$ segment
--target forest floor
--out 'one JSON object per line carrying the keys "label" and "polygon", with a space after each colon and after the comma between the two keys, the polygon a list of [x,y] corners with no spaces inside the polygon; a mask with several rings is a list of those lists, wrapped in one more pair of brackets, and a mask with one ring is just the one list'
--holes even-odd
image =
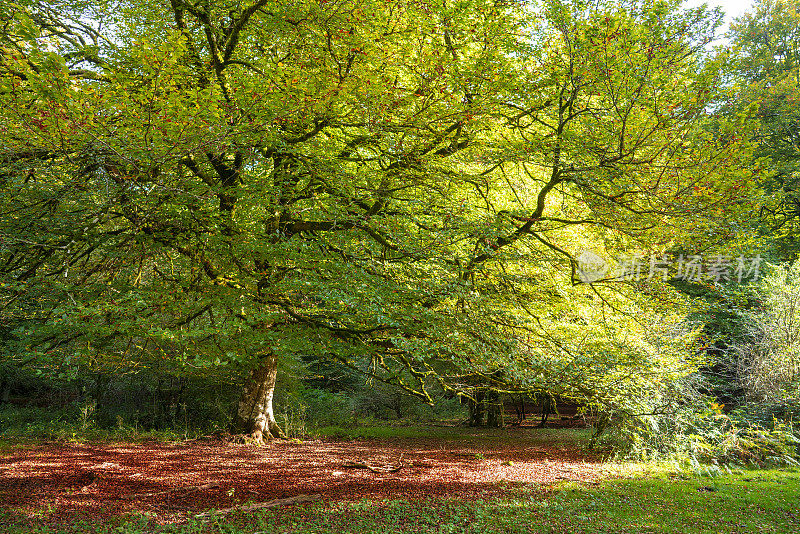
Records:
{"label": "forest floor", "polygon": [[7,445],[0,453],[0,532],[4,523],[56,526],[90,518],[94,521],[133,514],[144,514],[155,524],[178,523],[194,518],[198,513],[307,494],[320,495],[323,503],[350,501],[414,500],[432,498],[475,500],[500,496],[514,486],[546,487],[562,480],[594,484],[604,476],[599,458],[583,451],[577,442],[586,437],[574,431],[510,428],[487,431],[449,429],[443,433],[432,429],[428,436],[340,441],[279,441],[260,448],[211,438],[178,442],[98,443],[36,442]]}
{"label": "forest floor", "polygon": [[[138,434],[122,441],[98,440],[48,442],[25,436],[0,435],[0,533],[23,534],[112,534],[346,534],[461,533],[465,534],[558,533],[702,534],[767,532],[800,533],[800,466],[772,469],[664,464],[634,464],[604,463],[584,449],[590,430],[515,428],[488,430],[430,427],[330,427],[317,431],[322,440],[274,442],[264,447],[240,445],[218,438],[175,441],[143,441]],[[277,499],[290,501],[291,505],[265,508]],[[291,499],[311,495],[316,502],[298,503]]]}

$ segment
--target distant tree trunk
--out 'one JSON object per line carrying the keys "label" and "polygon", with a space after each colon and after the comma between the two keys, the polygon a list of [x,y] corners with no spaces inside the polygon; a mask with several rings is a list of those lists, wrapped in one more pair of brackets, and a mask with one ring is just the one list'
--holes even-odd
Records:
{"label": "distant tree trunk", "polygon": [[395,412],[398,420],[403,418],[403,399],[400,393],[395,393],[392,397],[391,401],[392,403],[392,408]]}
{"label": "distant tree trunk", "polygon": [[519,402],[515,403],[515,408],[517,415],[518,420],[520,424],[526,419],[525,404],[525,396],[520,395]]}
{"label": "distant tree trunk", "polygon": [[10,382],[3,381],[0,387],[0,403],[8,403],[10,399],[11,386]]}
{"label": "distant tree trunk", "polygon": [[555,399],[553,397],[550,393],[544,393],[542,404],[541,413],[541,421],[539,425],[540,428],[544,428],[546,426],[547,420],[550,414],[555,413],[557,414]]}
{"label": "distant tree trunk", "polygon": [[238,403],[235,427],[236,431],[248,434],[258,443],[263,443],[264,438],[268,439],[272,437],[285,439],[285,435],[278,425],[274,418],[273,401],[277,372],[277,356],[271,353],[263,356],[258,366],[252,370],[245,384],[242,395]]}
{"label": "distant tree trunk", "polygon": [[114,395],[109,395],[111,380],[111,376],[97,371],[94,375],[94,380],[90,391],[86,399],[87,405],[93,405],[92,411],[88,413],[93,415],[94,421],[99,425],[105,425],[111,421],[111,415],[113,408],[118,404],[110,402],[105,402]]}
{"label": "distant tree trunk", "polygon": [[486,408],[484,400],[484,391],[478,390],[473,393],[473,398],[468,398],[467,401],[470,415],[469,420],[469,426],[474,427],[480,427],[484,426],[484,419],[486,412]]}
{"label": "distant tree trunk", "polygon": [[503,427],[504,425],[503,403],[498,392],[494,390],[490,390],[487,395],[485,402],[487,406],[487,416],[486,427]]}

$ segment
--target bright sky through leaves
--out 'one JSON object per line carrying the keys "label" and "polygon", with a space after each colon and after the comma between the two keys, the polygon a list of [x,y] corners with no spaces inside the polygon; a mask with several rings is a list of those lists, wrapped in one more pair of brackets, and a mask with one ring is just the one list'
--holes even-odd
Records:
{"label": "bright sky through leaves", "polygon": [[710,7],[721,7],[726,15],[725,22],[726,25],[725,30],[733,19],[741,16],[752,8],[753,4],[753,0],[708,0],[704,2],[703,0],[687,0],[684,5],[687,7],[694,7],[706,3]]}

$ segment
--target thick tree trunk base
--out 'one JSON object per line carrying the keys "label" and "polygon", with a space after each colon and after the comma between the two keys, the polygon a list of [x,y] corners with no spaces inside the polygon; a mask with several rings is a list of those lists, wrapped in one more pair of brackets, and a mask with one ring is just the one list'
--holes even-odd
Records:
{"label": "thick tree trunk base", "polygon": [[286,436],[274,418],[273,399],[277,373],[277,358],[273,353],[262,356],[260,363],[251,372],[245,384],[242,395],[237,406],[237,411],[233,432],[246,435],[245,442],[258,445],[262,445],[274,438],[286,440]]}

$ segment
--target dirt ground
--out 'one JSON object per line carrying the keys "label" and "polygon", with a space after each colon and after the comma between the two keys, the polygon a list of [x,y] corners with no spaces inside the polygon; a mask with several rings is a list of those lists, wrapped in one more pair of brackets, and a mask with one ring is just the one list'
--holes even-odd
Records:
{"label": "dirt ground", "polygon": [[[83,516],[95,519],[139,511],[155,515],[159,522],[176,522],[203,511],[306,494],[321,494],[323,502],[365,499],[416,499],[426,497],[484,498],[501,494],[511,483],[547,485],[560,480],[594,481],[600,477],[598,460],[561,443],[545,445],[526,439],[526,429],[510,430],[504,439],[408,439],[314,442],[275,442],[265,447],[239,445],[217,439],[170,443],[149,442],[133,444],[43,444],[0,454],[0,507],[22,520],[55,518],[65,521]],[[375,472],[388,467],[400,468],[393,472]],[[373,471],[358,464],[367,464],[377,469]]]}

